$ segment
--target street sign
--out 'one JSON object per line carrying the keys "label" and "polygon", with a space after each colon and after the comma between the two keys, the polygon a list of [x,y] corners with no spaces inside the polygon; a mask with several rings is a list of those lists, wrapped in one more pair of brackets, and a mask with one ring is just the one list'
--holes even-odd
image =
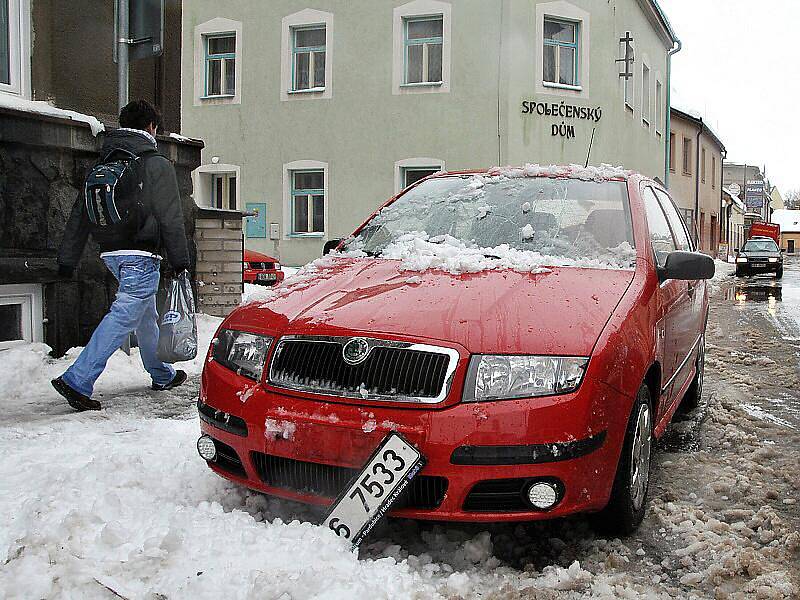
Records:
{"label": "street sign", "polygon": [[745,187],[745,204],[748,209],[760,209],[764,206],[765,185],[764,181],[752,180],[748,180]]}
{"label": "street sign", "polygon": [[738,197],[741,192],[741,186],[738,184],[734,182],[728,186],[728,188],[731,194]]}
{"label": "street sign", "polygon": [[[129,0],[128,18],[129,28],[127,39],[129,48],[128,52],[130,61],[159,56],[163,53],[164,39],[164,0]],[[115,42],[119,42],[119,0],[115,4],[115,25],[114,36]],[[118,44],[114,43],[114,62],[118,61]]]}

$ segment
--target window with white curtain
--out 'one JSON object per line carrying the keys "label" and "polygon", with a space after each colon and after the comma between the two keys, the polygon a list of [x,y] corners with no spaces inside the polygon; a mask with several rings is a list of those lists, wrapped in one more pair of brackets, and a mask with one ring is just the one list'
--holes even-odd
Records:
{"label": "window with white curtain", "polygon": [[27,82],[26,64],[29,60],[30,49],[26,46],[27,33],[24,27],[25,19],[29,18],[29,6],[27,0],[0,0],[0,92],[7,92],[17,94],[26,94]]}

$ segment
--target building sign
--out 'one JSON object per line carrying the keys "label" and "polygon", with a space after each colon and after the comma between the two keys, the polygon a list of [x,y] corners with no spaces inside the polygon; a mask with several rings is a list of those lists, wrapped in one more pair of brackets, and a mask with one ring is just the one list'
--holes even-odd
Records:
{"label": "building sign", "polygon": [[266,238],[266,203],[258,203],[248,202],[246,205],[246,211],[255,213],[255,216],[250,217],[246,217],[246,238]]}
{"label": "building sign", "polygon": [[550,131],[552,136],[559,136],[563,138],[571,139],[576,137],[575,128],[576,123],[583,121],[591,123],[598,123],[602,117],[602,107],[593,108],[569,104],[564,101],[558,102],[540,102],[532,100],[524,100],[521,106],[521,111],[523,115],[554,118],[555,122],[550,122]]}
{"label": "building sign", "polygon": [[745,204],[748,209],[761,209],[764,205],[765,185],[763,181],[753,180],[749,180],[746,182],[745,193]]}

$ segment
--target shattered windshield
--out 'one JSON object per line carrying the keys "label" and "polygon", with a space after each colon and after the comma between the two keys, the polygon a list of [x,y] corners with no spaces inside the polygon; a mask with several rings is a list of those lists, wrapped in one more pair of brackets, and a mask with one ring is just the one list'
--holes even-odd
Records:
{"label": "shattered windshield", "polygon": [[538,177],[509,178],[477,175],[435,178],[423,182],[380,211],[347,245],[348,250],[386,258],[398,258],[398,246],[412,242],[415,248],[425,247],[426,253],[434,243],[466,252],[481,251],[484,257],[502,259],[526,255],[526,270],[532,256],[538,257],[538,264],[622,268],[631,268],[636,258],[626,184],[619,181],[592,181]]}

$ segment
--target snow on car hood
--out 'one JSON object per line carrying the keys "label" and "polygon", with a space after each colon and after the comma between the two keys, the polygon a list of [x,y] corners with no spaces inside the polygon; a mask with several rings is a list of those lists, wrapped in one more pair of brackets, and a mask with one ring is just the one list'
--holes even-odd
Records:
{"label": "snow on car hood", "polygon": [[509,270],[485,270],[477,273],[456,275],[437,270],[410,272],[403,270],[399,260],[337,257],[317,260],[282,285],[250,298],[251,302],[233,312],[226,323],[228,327],[279,334],[391,334],[422,340],[456,342],[472,353],[507,353],[589,355],[605,324],[633,278],[633,270],[563,267],[553,267],[538,273]]}

